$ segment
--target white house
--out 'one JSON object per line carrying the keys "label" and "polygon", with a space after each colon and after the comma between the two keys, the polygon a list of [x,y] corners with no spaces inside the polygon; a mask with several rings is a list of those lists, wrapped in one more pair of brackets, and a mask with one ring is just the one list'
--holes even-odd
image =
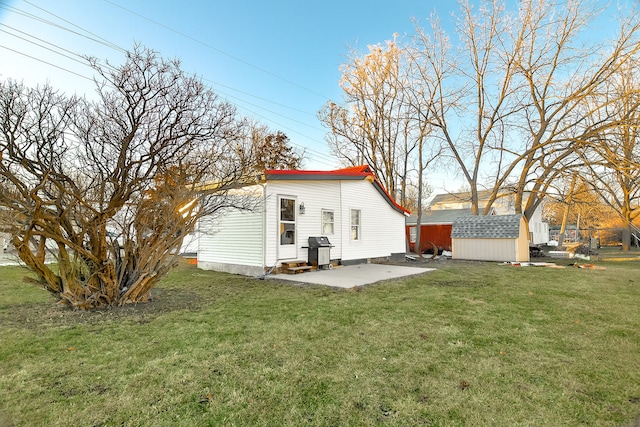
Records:
{"label": "white house", "polygon": [[[430,203],[429,209],[434,210],[467,209],[471,208],[471,192],[460,192],[456,193],[437,194]],[[529,242],[534,245],[543,244],[549,242],[549,224],[542,219],[542,204],[534,212],[527,224],[528,230]],[[511,193],[505,193],[499,195],[492,205],[493,211],[495,215],[510,215],[516,213],[515,206],[515,195]],[[486,205],[492,192],[491,190],[482,190],[478,192],[478,207],[482,211]],[[529,193],[525,193],[526,198]]]}
{"label": "white house", "polygon": [[261,275],[271,268],[279,266],[284,262],[308,261],[308,249],[309,237],[326,236],[331,244],[330,259],[345,264],[363,262],[383,258],[404,258],[406,246],[404,228],[407,211],[395,202],[375,176],[369,166],[365,165],[331,171],[265,170],[264,179],[259,184],[243,187],[242,192],[256,198],[258,208],[251,211],[230,210],[214,220],[201,222],[198,243],[198,264],[200,268],[250,275]]}

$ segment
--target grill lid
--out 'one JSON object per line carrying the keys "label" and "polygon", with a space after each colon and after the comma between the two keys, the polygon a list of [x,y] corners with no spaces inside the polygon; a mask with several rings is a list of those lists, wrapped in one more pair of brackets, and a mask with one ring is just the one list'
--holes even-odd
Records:
{"label": "grill lid", "polygon": [[331,243],[330,242],[326,236],[314,236],[308,238],[309,247],[311,248],[326,247],[330,247]]}

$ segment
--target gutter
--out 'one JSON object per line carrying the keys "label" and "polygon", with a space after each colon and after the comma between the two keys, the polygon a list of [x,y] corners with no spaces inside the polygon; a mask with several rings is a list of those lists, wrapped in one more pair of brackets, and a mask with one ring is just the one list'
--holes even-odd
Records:
{"label": "gutter", "polygon": [[275,270],[277,263],[269,268],[266,264],[267,243],[266,232],[267,222],[266,215],[267,199],[266,182],[257,184],[262,187],[262,195],[263,199],[262,212],[262,258],[263,270],[265,270],[264,274],[258,276],[257,278],[263,280]]}

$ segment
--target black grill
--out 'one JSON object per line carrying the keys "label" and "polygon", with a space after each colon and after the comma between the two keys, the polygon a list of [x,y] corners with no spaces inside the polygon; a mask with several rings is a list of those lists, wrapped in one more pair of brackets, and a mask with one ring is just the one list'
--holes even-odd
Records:
{"label": "black grill", "polygon": [[330,242],[326,236],[308,237],[308,262],[319,269],[322,268],[332,268],[330,260],[330,250],[332,246]]}

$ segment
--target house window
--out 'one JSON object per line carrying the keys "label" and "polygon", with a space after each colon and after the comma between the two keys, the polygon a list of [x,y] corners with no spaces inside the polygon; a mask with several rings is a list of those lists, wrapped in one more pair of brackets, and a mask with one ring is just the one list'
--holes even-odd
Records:
{"label": "house window", "polygon": [[417,232],[417,227],[414,226],[409,228],[410,234],[409,239],[410,243],[414,243],[416,242]]}
{"label": "house window", "polygon": [[334,234],[334,212],[329,210],[322,210],[322,235],[330,235]]}
{"label": "house window", "polygon": [[279,219],[280,227],[280,245],[295,245],[295,231],[296,227],[295,218],[295,200],[282,197],[280,200],[280,215]]}
{"label": "house window", "polygon": [[359,210],[352,209],[350,217],[351,233],[351,237],[350,237],[352,241],[356,241],[361,240],[361,211]]}

